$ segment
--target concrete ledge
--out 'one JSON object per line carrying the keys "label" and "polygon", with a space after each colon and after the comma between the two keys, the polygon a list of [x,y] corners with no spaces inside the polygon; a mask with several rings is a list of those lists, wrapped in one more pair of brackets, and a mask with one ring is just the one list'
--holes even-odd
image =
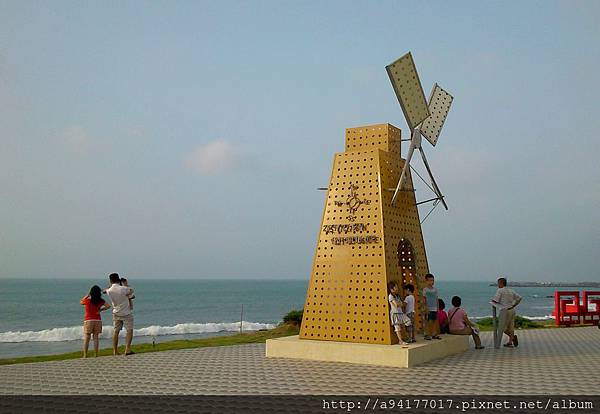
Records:
{"label": "concrete ledge", "polygon": [[426,341],[421,339],[416,343],[405,346],[397,345],[385,345],[300,339],[297,335],[282,338],[270,339],[266,341],[266,357],[305,359],[312,360],[342,362],[361,364],[400,367],[412,367],[429,361],[464,352],[469,348],[469,336],[443,335],[441,340]]}

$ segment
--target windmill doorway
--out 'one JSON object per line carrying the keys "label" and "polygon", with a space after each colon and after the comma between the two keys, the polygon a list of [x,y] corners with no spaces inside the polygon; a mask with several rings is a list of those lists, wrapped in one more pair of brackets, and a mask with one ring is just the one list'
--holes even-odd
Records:
{"label": "windmill doorway", "polygon": [[400,241],[398,248],[398,256],[400,271],[401,276],[403,285],[407,284],[411,284],[416,287],[417,285],[416,270],[414,254],[412,245],[408,239],[402,238]]}
{"label": "windmill doorway", "polygon": [[399,243],[398,248],[398,264],[400,269],[400,273],[402,285],[410,284],[414,287],[415,307],[414,323],[416,332],[421,333],[423,332],[423,322],[420,309],[421,309],[422,303],[420,299],[420,288],[416,272],[416,260],[414,254],[413,246],[408,239],[402,238]]}

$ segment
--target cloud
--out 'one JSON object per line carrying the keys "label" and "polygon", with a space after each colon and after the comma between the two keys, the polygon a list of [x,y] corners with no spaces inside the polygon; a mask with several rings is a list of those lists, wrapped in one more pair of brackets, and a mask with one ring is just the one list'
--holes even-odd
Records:
{"label": "cloud", "polygon": [[65,146],[69,150],[79,155],[83,155],[87,154],[94,148],[95,144],[94,140],[90,136],[85,129],[80,126],[75,125],[66,128],[62,131],[61,136]]}
{"label": "cloud", "polygon": [[202,175],[213,175],[234,169],[239,164],[240,158],[240,153],[239,148],[231,144],[225,140],[216,140],[207,144],[197,146],[188,157],[185,158],[184,165],[190,170]]}

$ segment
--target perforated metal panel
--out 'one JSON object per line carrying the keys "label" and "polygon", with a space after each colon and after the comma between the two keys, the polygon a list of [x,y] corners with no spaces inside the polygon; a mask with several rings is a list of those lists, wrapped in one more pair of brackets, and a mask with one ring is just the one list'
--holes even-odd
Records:
{"label": "perforated metal panel", "polygon": [[411,53],[409,52],[397,60],[386,67],[387,72],[410,129],[412,130],[430,115],[429,111],[421,83],[414,64]]}
{"label": "perforated metal panel", "polygon": [[[384,221],[384,230],[386,242],[386,268],[388,279],[410,283],[415,286],[416,312],[416,326],[418,331],[422,330],[423,326],[421,318],[423,306],[420,293],[425,284],[424,277],[429,271],[426,253],[415,196],[412,176],[409,169],[406,183],[403,187],[408,191],[401,190],[393,207],[391,203],[393,191],[383,191],[382,206]],[[387,171],[381,174],[381,188],[394,188],[398,181],[405,162],[404,158],[399,160],[391,153],[382,153],[382,160],[384,165],[392,167]],[[413,247],[411,252],[413,269],[403,269],[401,264],[402,250],[408,243]]]}
{"label": "perforated metal panel", "polygon": [[401,136],[401,130],[390,124],[377,124],[354,128],[346,128],[345,150],[346,152],[377,148],[389,152],[400,154]]}
{"label": "perforated metal panel", "polygon": [[[417,209],[413,191],[402,192],[395,206],[390,206],[392,193],[386,189],[394,187],[399,178],[402,164],[399,154],[400,146],[400,129],[387,124],[346,129],[346,152],[335,155],[305,304],[300,338],[309,339],[386,344],[397,343],[397,338],[391,326],[387,296],[387,283],[392,280],[403,283],[402,269],[399,263],[399,250],[402,241],[411,240],[414,268],[414,283],[418,290],[428,269]],[[409,175],[407,187],[412,188],[412,180]],[[421,304],[416,292],[417,304]]]}
{"label": "perforated metal panel", "polygon": [[424,121],[420,128],[421,133],[434,147],[436,144],[453,100],[452,96],[444,90],[436,83],[433,88],[430,97],[428,107],[431,115]]}

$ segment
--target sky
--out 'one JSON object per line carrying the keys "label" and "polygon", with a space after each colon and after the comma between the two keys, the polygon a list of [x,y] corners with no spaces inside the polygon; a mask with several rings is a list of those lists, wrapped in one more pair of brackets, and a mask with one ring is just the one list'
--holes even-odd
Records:
{"label": "sky", "polygon": [[[240,278],[309,279],[325,194],[334,153],[344,151],[344,128],[387,122],[408,130],[384,67],[411,50],[427,96],[435,81],[456,97],[436,148],[424,144],[428,159],[450,209],[439,208],[422,224],[430,269],[439,278],[451,280],[493,280],[499,275],[522,281],[600,281],[600,135],[600,78],[600,1],[461,2],[355,1],[84,2],[0,1],[0,278],[88,278],[116,271],[134,278]],[[424,189],[416,189],[419,200],[431,197]]]}

